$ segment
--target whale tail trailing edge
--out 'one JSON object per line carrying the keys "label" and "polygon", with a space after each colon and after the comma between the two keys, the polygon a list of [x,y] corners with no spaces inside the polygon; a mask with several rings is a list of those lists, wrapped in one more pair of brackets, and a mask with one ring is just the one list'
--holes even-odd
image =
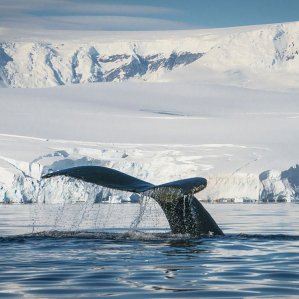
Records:
{"label": "whale tail trailing edge", "polygon": [[223,235],[222,231],[212,217],[197,199],[192,195],[206,188],[207,183],[206,179],[198,177],[175,181],[159,185],[155,185],[113,169],[97,166],[82,166],[62,170],[46,174],[41,178],[49,178],[57,176],[66,176],[82,180],[86,182],[93,183],[105,187],[123,191],[127,191],[146,195],[153,198],[161,207],[169,223],[172,232],[178,234],[189,234],[195,236],[210,234],[219,235]]}

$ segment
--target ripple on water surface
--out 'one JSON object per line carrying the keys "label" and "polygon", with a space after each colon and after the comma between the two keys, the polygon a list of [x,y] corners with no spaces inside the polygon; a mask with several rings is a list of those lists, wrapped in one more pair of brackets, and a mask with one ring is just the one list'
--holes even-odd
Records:
{"label": "ripple on water surface", "polygon": [[[228,234],[223,237],[209,237],[194,239],[184,236],[177,236],[167,233],[167,228],[155,226],[155,232],[147,233],[142,229],[138,232],[127,229],[110,229],[107,224],[104,231],[98,231],[93,227],[89,231],[85,227],[63,230],[48,223],[48,229],[39,221],[34,221],[40,231],[32,234],[32,214],[29,210],[28,230],[25,235],[21,223],[26,223],[26,209],[30,210],[32,207],[1,206],[0,214],[2,235],[0,242],[1,269],[0,274],[0,298],[102,298],[116,296],[123,298],[242,298],[246,297],[285,298],[299,298],[299,266],[298,205],[256,205],[252,206],[242,205],[212,205],[207,208]],[[130,209],[135,209],[127,204],[126,213],[131,215]],[[155,223],[163,223],[164,219],[159,220]]]}

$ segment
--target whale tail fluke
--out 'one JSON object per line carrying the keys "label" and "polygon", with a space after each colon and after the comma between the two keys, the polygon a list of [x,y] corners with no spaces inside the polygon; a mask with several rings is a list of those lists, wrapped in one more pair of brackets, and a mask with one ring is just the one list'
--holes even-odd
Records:
{"label": "whale tail fluke", "polygon": [[96,166],[80,166],[49,173],[42,176],[43,179],[58,176],[66,176],[82,180],[86,182],[93,183],[105,187],[123,191],[127,191],[146,195],[153,198],[161,207],[169,223],[172,233],[188,234],[195,236],[211,234],[216,235],[223,235],[222,231],[212,217],[197,199],[193,195],[206,187],[207,183],[206,179],[198,177],[180,180],[158,185],[154,185],[116,170],[104,167]]}
{"label": "whale tail fluke", "polygon": [[158,202],[167,218],[171,229],[173,233],[188,234],[193,236],[208,235],[224,235],[222,231],[209,213],[197,199],[197,198],[192,195],[181,197],[171,202],[166,202],[162,200],[156,199],[157,203]]}

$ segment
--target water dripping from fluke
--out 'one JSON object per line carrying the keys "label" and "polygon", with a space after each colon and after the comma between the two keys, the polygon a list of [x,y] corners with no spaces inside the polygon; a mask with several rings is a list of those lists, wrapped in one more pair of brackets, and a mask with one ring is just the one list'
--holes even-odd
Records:
{"label": "water dripping from fluke", "polygon": [[[75,178],[87,182],[99,185],[107,188],[140,194],[144,198],[153,198],[161,207],[168,221],[172,234],[179,234],[183,235],[187,234],[191,236],[214,235],[224,235],[222,231],[212,217],[199,201],[194,196],[194,194],[204,189],[207,184],[206,178],[197,177],[179,180],[159,185],[155,185],[113,169],[99,166],[80,166],[50,173],[42,176],[43,179],[59,176],[65,176]],[[141,203],[139,214],[131,225],[131,229],[136,228],[140,222],[146,206],[146,200],[142,200]]]}

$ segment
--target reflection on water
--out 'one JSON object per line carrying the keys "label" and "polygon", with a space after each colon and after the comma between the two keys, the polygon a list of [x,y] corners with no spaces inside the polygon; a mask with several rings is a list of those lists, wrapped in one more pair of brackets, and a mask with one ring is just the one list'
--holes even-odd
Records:
{"label": "reflection on water", "polygon": [[139,212],[139,205],[90,205],[81,204],[70,206],[52,206],[48,205],[34,206],[26,205],[0,206],[0,298],[102,298],[116,296],[123,298],[207,298],[242,298],[246,297],[283,298],[299,298],[299,222],[298,217],[299,205],[206,205],[208,209],[227,235],[223,237],[208,237],[197,239],[191,239],[187,236],[177,236],[169,233],[166,220],[156,207],[149,207],[138,227],[138,232],[131,230],[130,226]]}

